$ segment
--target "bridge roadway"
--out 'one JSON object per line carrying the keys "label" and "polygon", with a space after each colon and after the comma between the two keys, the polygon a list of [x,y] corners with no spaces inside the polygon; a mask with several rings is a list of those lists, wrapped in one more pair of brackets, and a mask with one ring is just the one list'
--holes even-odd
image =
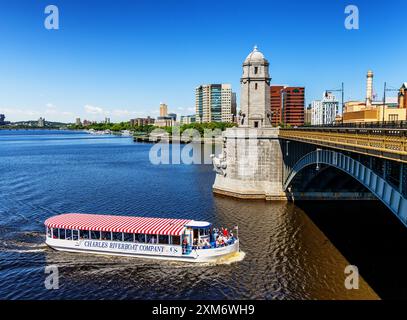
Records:
{"label": "bridge roadway", "polygon": [[303,127],[286,129],[286,128],[280,129],[279,138],[287,140],[309,143],[314,145],[342,150],[390,160],[403,163],[407,163],[407,128],[401,127],[395,125],[387,127],[371,127],[367,126],[355,127],[349,126]]}

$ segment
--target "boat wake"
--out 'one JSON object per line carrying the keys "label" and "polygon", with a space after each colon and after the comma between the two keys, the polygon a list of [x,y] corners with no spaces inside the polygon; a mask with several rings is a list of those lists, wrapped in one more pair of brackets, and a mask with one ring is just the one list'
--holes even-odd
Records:
{"label": "boat wake", "polygon": [[[17,233],[10,235],[4,239],[0,239],[0,252],[26,253],[34,253],[43,252],[47,249],[47,245],[43,241],[43,237],[40,233],[34,232],[26,232],[22,233]],[[14,238],[9,238],[12,236]]]}
{"label": "boat wake", "polygon": [[46,248],[40,249],[4,249],[4,248],[0,250],[4,252],[19,253],[36,253],[45,252],[46,250]]}
{"label": "boat wake", "polygon": [[239,262],[243,261],[244,258],[246,254],[242,251],[238,251],[240,252],[237,252],[224,256],[221,257],[215,261],[212,262],[202,263],[202,265],[209,265],[207,266],[216,265],[230,265],[230,264]]}

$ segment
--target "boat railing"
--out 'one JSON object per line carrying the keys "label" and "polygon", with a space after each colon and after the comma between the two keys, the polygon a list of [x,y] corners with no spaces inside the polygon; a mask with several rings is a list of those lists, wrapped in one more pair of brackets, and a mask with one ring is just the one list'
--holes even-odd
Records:
{"label": "boat railing", "polygon": [[[215,242],[212,242],[208,245],[203,246],[197,245],[188,245],[186,250],[189,254],[192,250],[195,250],[200,249],[198,250],[205,249],[212,249],[229,246],[234,244],[237,240],[238,239],[234,237],[230,237],[224,244],[217,244],[215,240]],[[190,249],[187,248],[191,247],[190,248]],[[188,251],[189,249],[189,253]]]}

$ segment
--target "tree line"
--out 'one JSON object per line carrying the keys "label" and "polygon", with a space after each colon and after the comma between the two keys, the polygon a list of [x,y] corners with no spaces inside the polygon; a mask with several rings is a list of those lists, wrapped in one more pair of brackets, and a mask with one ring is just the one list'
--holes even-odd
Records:
{"label": "tree line", "polygon": [[[98,131],[110,130],[115,132],[124,130],[128,130],[133,132],[136,134],[150,134],[153,130],[159,128],[154,125],[132,126],[130,122],[121,122],[119,123],[99,123],[93,124],[86,126],[73,124],[73,125],[68,126],[68,129],[75,130],[92,129]],[[197,123],[185,124],[180,126],[180,134],[187,129],[194,129],[200,132],[201,135],[203,135],[205,129],[211,129],[209,130],[219,129],[223,131],[227,128],[233,127],[238,125],[234,123],[216,122],[212,122],[208,123]],[[162,127],[160,128],[166,131],[170,134],[172,134],[172,127]]]}

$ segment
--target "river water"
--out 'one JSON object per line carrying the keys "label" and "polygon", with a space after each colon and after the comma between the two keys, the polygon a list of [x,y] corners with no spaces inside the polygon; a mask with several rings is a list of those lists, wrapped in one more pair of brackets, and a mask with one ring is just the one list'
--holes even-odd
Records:
{"label": "river water", "polygon": [[[331,240],[323,231],[330,233],[336,221],[325,221],[330,214],[339,221],[338,209],[335,205],[322,214],[318,213],[324,204],[315,205],[311,212],[307,212],[306,206],[282,202],[242,201],[212,195],[211,187],[216,176],[210,165],[153,165],[149,160],[150,144],[134,143],[131,138],[111,136],[95,136],[80,132],[36,131],[0,131],[0,299],[376,299],[380,297],[364,279],[363,271],[369,274],[369,259],[360,262],[362,266],[359,290],[347,290],[344,285],[345,278],[344,269],[350,263],[340,247],[348,247],[342,242],[338,241],[338,248],[333,244],[336,234]],[[211,221],[216,225],[229,227],[238,224],[242,253],[218,263],[200,265],[132,258],[102,256],[57,252],[44,245],[44,220],[53,215],[67,212],[98,213],[159,217],[186,218]],[[59,271],[59,290],[47,290],[44,285],[45,278],[44,267],[55,264]]]}

